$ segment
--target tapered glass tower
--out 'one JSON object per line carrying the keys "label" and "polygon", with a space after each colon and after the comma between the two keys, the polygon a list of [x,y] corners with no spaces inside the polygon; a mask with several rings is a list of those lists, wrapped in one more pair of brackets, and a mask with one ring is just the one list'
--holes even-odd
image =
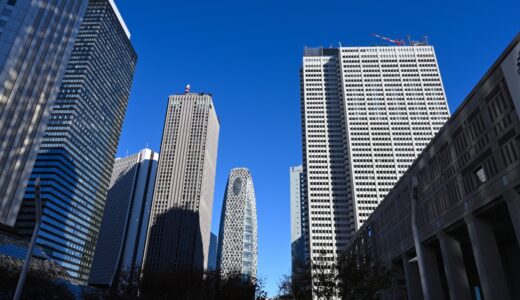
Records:
{"label": "tapered glass tower", "polygon": [[257,227],[256,200],[253,182],[251,174],[249,170],[245,168],[236,168],[231,170],[226,187],[221,217],[220,226],[218,248],[218,268],[223,274],[240,273],[247,278],[256,277],[257,267]]}

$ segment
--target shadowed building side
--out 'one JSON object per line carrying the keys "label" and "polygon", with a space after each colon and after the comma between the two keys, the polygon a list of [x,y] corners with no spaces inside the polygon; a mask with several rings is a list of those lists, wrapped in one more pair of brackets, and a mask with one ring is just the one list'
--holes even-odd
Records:
{"label": "shadowed building side", "polygon": [[305,212],[306,208],[304,196],[305,195],[304,180],[303,168],[302,165],[290,168],[290,190],[291,236],[291,266],[293,275],[296,271],[297,272],[307,264],[306,245],[307,236],[305,231],[307,227],[305,218],[306,214]]}
{"label": "shadowed building side", "polygon": [[128,157],[116,159],[112,176],[110,189],[108,193],[104,216],[101,225],[100,232],[95,252],[89,281],[89,285],[107,287],[116,285],[121,275],[138,276],[142,265],[152,199],[158,159],[159,155],[147,148],[138,153]]}
{"label": "shadowed building side", "polygon": [[207,270],[211,271],[215,271],[217,267],[217,261],[218,241],[218,236],[213,233],[211,233],[210,240],[209,252],[208,257],[208,261]]}

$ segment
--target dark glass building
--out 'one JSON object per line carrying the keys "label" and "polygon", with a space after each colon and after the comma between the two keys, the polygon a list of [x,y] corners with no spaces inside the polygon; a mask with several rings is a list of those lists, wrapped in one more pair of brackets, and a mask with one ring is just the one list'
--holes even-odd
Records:
{"label": "dark glass building", "polygon": [[113,170],[111,182],[106,202],[105,211],[95,252],[88,285],[103,287],[117,286],[120,276],[126,274],[129,279],[138,275],[142,266],[151,208],[159,154],[149,149],[144,149],[138,153],[124,158],[116,159]]}
{"label": "dark glass building", "polygon": [[131,88],[137,56],[130,42],[130,35],[113,1],[109,0],[90,0],[76,40],[70,60],[33,169],[16,225],[25,235],[30,236],[34,223],[34,180],[39,176],[42,181],[43,216],[37,244],[68,271],[70,275],[81,283],[87,283],[111,177],[115,155]]}

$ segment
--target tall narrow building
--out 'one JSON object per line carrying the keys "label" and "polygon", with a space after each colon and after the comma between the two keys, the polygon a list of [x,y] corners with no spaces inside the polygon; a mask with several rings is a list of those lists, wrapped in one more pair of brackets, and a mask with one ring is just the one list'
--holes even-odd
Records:
{"label": "tall narrow building", "polygon": [[34,225],[34,179],[41,177],[43,208],[42,223],[37,243],[41,247],[55,260],[65,268],[74,279],[83,284],[87,282],[102,218],[120,133],[125,115],[137,57],[129,39],[130,35],[121,16],[112,0],[90,0],[75,43],[37,158],[30,179],[16,225],[25,235],[30,236]]}
{"label": "tall narrow building", "polygon": [[64,0],[45,1],[41,0],[2,0],[0,4],[0,224],[14,227],[28,180],[33,167],[37,152],[63,77],[81,21],[87,6],[87,0],[70,1]]}
{"label": "tall narrow building", "polygon": [[215,271],[217,267],[217,257],[218,243],[218,239],[217,235],[212,232],[211,231],[210,238],[210,242],[208,258],[207,270],[210,271]]}
{"label": "tall narrow building", "polygon": [[190,93],[187,87],[187,94],[173,95],[169,98],[163,132],[157,176],[154,193],[146,253],[145,270],[154,271],[171,271],[184,270],[201,271],[205,269],[207,265],[210,240],[210,233],[219,130],[220,125],[214,107],[211,95],[202,93]]}
{"label": "tall narrow building", "polygon": [[304,196],[305,189],[304,186],[304,179],[303,169],[302,165],[290,168],[290,203],[291,225],[291,247],[292,269],[293,273],[307,264],[306,255],[306,246],[307,235],[305,230],[306,228],[306,216],[305,212],[306,208]]}
{"label": "tall narrow building", "polygon": [[410,46],[382,46],[305,49],[301,74],[301,96],[303,152],[303,168],[305,179],[309,226],[309,250],[312,260],[334,261],[339,253],[344,250],[353,233],[358,229],[449,117],[449,112],[433,46],[418,43]]}
{"label": "tall narrow building", "polygon": [[138,276],[143,263],[144,250],[151,208],[159,154],[149,149],[144,149],[138,153],[124,158],[116,159],[114,166],[98,240],[94,255],[89,281],[89,285],[104,287],[114,286],[118,284],[119,275]]}
{"label": "tall narrow building", "polygon": [[256,200],[253,182],[250,171],[246,168],[236,168],[231,170],[227,183],[225,193],[221,215],[218,247],[217,268],[224,274],[233,274],[240,273],[245,279],[250,278],[256,278],[257,264],[257,225]]}

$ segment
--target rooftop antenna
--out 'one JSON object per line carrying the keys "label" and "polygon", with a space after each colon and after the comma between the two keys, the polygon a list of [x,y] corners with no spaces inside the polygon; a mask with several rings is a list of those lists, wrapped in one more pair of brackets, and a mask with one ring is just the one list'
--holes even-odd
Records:
{"label": "rooftop antenna", "polygon": [[429,45],[428,38],[427,34],[426,36],[425,34],[423,38],[424,39],[424,43],[427,45]]}
{"label": "rooftop antenna", "polygon": [[413,46],[411,38],[411,34],[408,34],[407,36],[408,44],[411,46]]}
{"label": "rooftop antenna", "polygon": [[185,88],[185,92],[186,94],[190,93],[191,86],[189,85],[191,84],[187,84]]}

